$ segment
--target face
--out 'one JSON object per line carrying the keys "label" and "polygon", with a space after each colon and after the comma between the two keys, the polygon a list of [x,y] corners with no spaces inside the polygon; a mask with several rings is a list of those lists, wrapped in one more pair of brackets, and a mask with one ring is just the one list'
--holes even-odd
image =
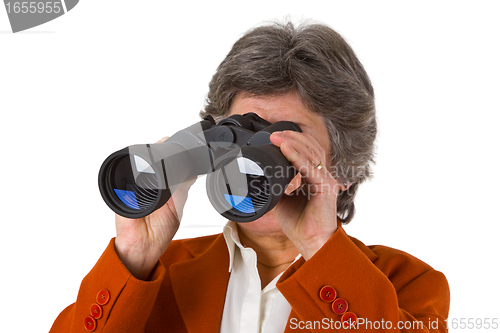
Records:
{"label": "face", "polygon": [[[229,115],[250,113],[251,112],[255,113],[264,119],[272,123],[279,121],[291,121],[299,125],[303,132],[312,135],[326,152],[326,162],[330,162],[330,144],[328,132],[321,116],[308,110],[296,95],[292,93],[278,96],[252,97],[241,93],[234,98]],[[251,232],[256,235],[262,234],[269,236],[283,234],[274,214],[274,210],[272,210],[259,219],[249,223],[239,223],[239,227],[243,229],[247,232]]]}

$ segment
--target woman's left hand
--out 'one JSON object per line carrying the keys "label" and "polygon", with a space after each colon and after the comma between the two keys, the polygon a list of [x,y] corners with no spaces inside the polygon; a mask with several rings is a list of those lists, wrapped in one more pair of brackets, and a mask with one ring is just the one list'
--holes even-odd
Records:
{"label": "woman's left hand", "polygon": [[275,215],[284,233],[294,244],[306,261],[310,258],[324,245],[337,229],[337,196],[340,190],[345,190],[344,186],[339,184],[329,172],[329,163],[326,159],[326,152],[312,135],[291,131],[273,132],[270,138],[273,144],[280,147],[281,151],[298,171],[297,175],[291,182],[287,188],[284,195],[275,208]]}

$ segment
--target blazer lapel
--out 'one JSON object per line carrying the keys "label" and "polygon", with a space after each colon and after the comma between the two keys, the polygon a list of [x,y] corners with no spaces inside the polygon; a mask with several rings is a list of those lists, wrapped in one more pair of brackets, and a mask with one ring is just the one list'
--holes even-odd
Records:
{"label": "blazer lapel", "polygon": [[170,274],[172,281],[172,286],[177,303],[188,332],[218,332],[222,316],[229,276],[229,256],[226,243],[221,233],[205,252],[189,260],[175,264],[170,267]]}

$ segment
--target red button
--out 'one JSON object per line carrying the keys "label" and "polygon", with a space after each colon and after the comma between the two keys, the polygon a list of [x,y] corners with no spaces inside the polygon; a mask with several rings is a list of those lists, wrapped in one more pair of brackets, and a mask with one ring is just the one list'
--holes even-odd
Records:
{"label": "red button", "polygon": [[342,327],[345,328],[353,328],[356,326],[357,322],[357,316],[352,312],[346,312],[346,313],[342,315],[341,319]]}
{"label": "red button", "polygon": [[102,316],[102,307],[99,305],[95,303],[91,305],[90,311],[91,315],[96,319],[100,319]]}
{"label": "red button", "polygon": [[348,306],[347,301],[341,298],[337,298],[332,304],[332,309],[336,314],[341,315],[345,313],[347,310]]}
{"label": "red button", "polygon": [[322,301],[329,303],[334,301],[336,297],[336,290],[332,287],[328,285],[327,285],[323,287],[322,287],[320,291],[319,295]]}
{"label": "red button", "polygon": [[100,305],[104,305],[108,303],[110,298],[110,295],[108,290],[104,289],[97,294],[97,303]]}
{"label": "red button", "polygon": [[94,331],[95,330],[97,326],[97,322],[96,321],[93,317],[89,316],[84,319],[84,325],[86,329],[90,331]]}

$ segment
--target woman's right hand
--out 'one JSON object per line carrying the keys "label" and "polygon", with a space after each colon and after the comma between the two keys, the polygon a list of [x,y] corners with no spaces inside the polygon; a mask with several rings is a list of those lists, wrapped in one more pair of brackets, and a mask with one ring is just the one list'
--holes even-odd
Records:
{"label": "woman's right hand", "polygon": [[[165,205],[151,214],[143,218],[137,219],[126,218],[118,215],[115,216],[117,235],[115,241],[115,249],[121,261],[136,279],[146,280],[161,256],[165,251],[173,238],[179,227],[183,209],[187,198],[189,188],[196,181],[196,177],[180,185]],[[168,137],[166,137],[158,142],[164,142]]]}

